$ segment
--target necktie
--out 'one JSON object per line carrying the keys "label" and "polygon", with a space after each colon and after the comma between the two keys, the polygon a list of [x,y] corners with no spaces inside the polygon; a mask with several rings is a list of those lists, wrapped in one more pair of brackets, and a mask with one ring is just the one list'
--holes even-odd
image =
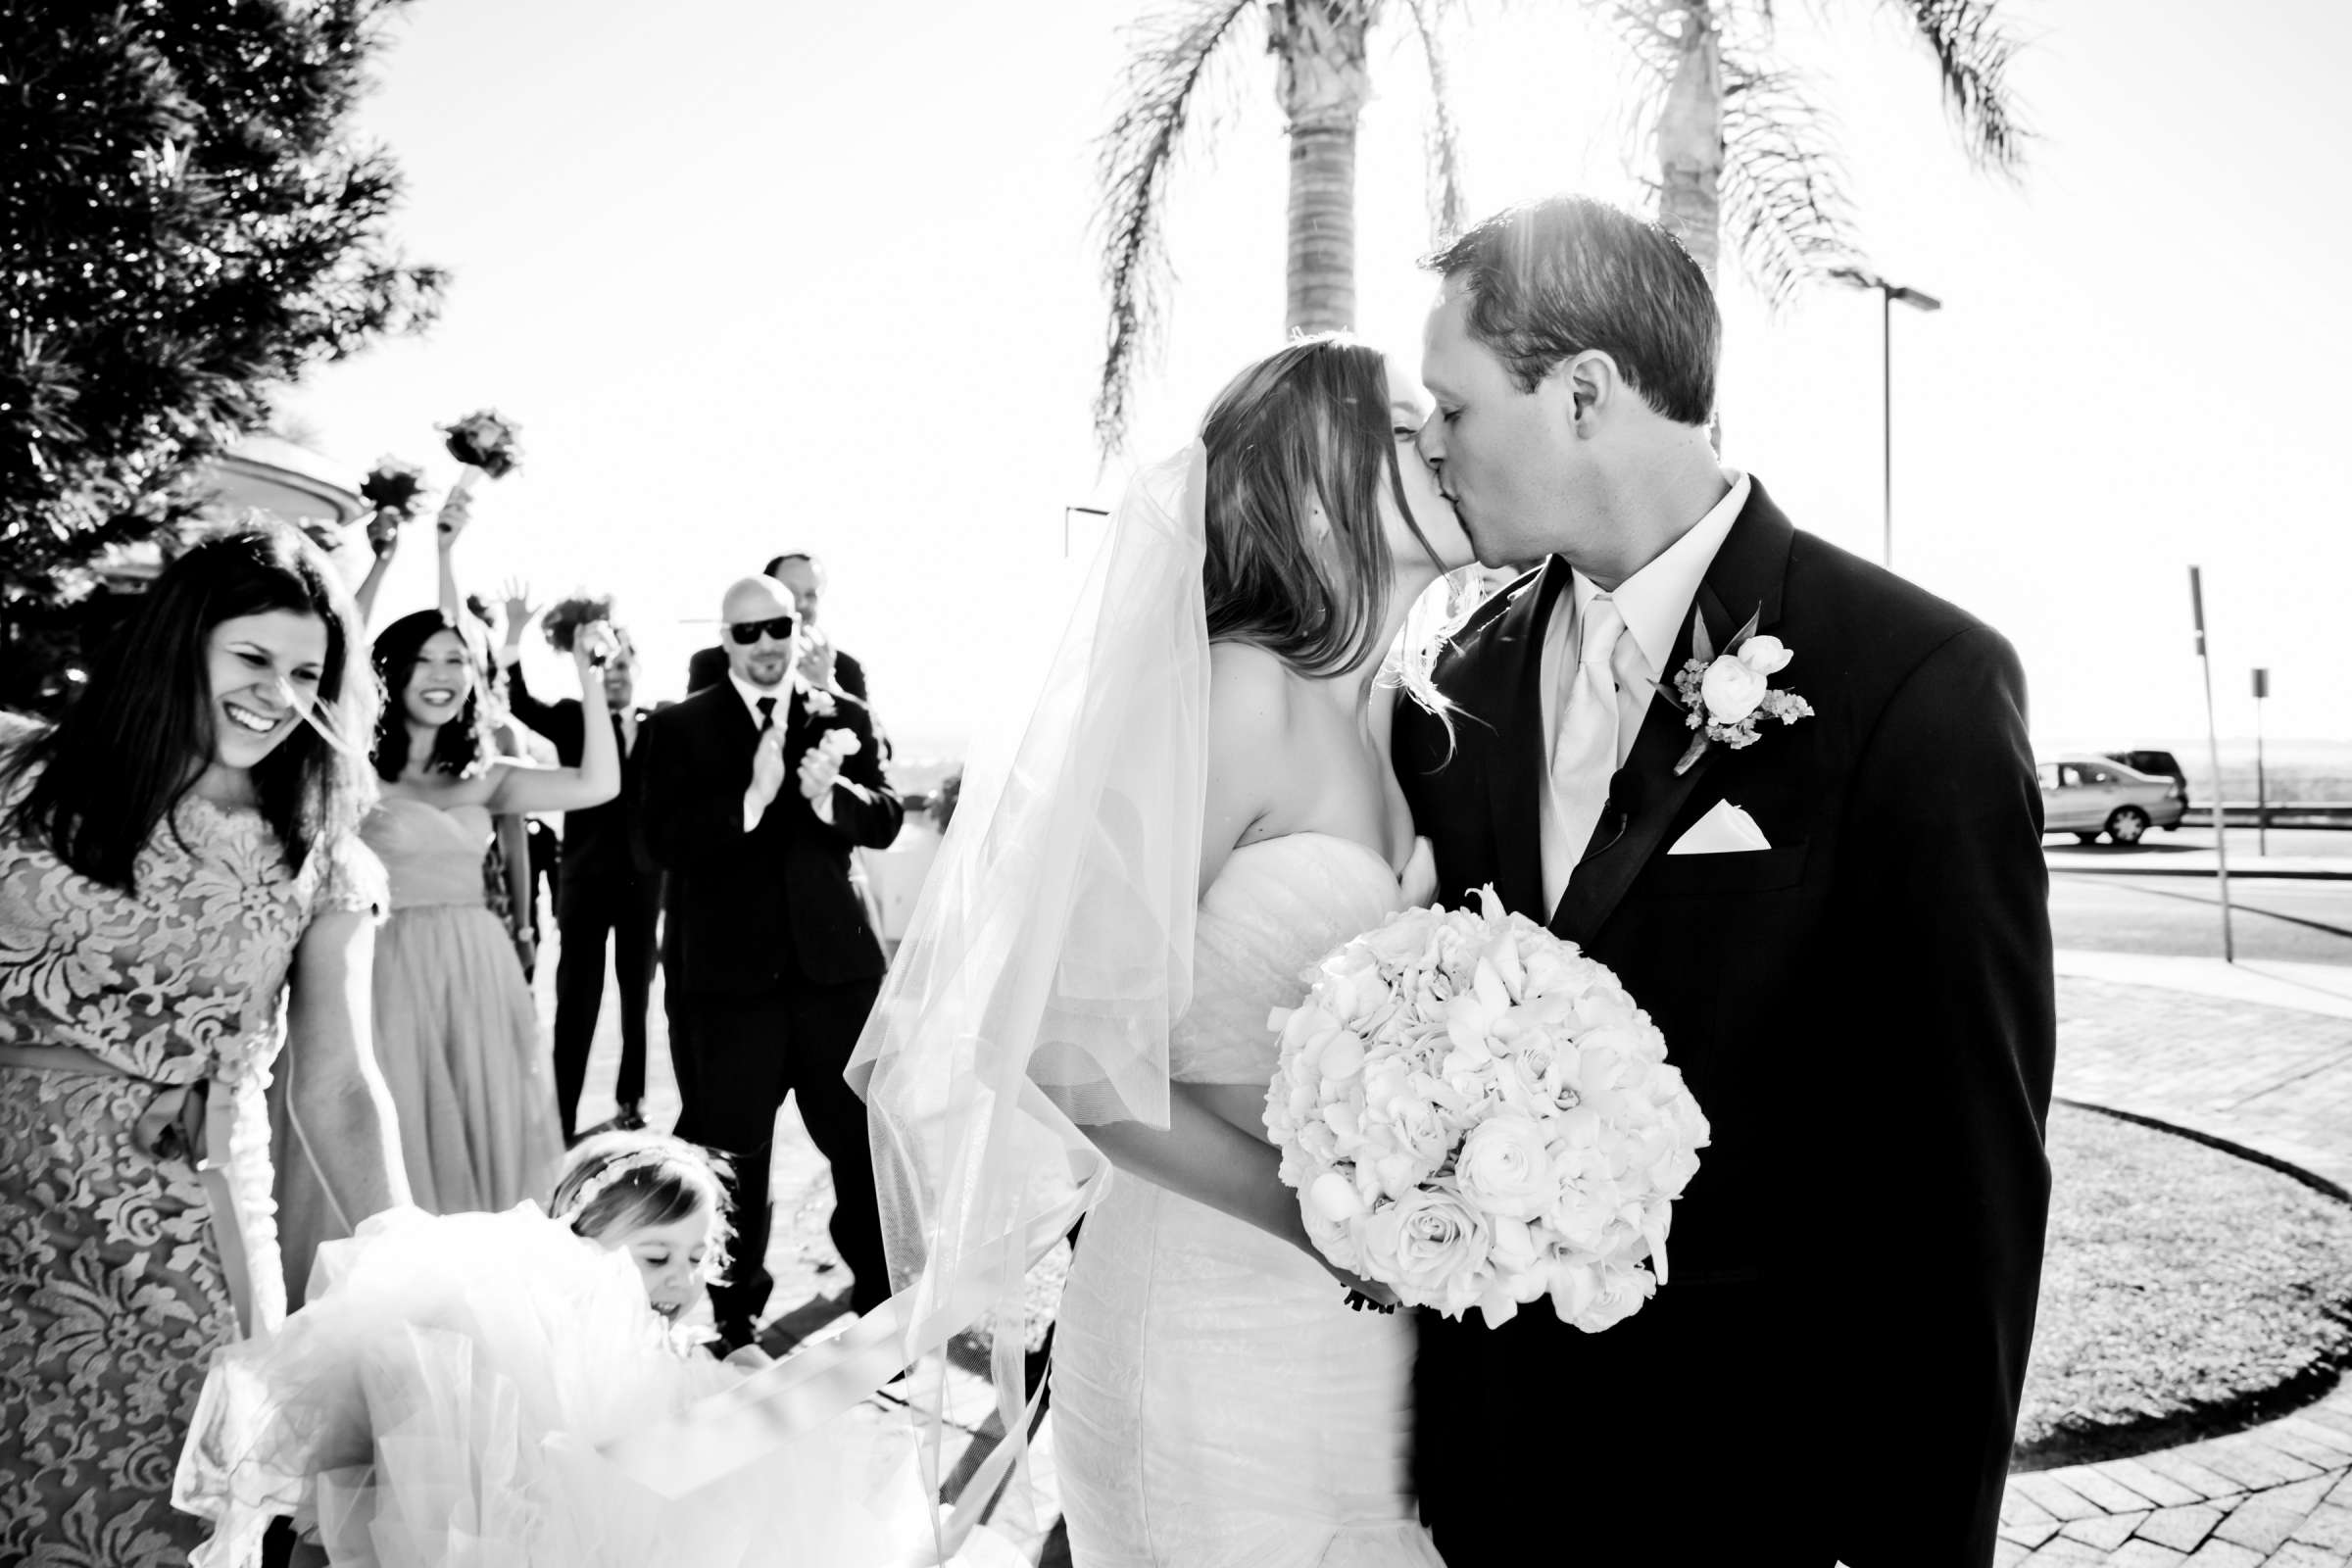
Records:
{"label": "necktie", "polygon": [[756,706],[760,716],[759,732],[763,735],[773,726],[773,716],[777,699],[771,696],[756,699]]}
{"label": "necktie", "polygon": [[1563,685],[1560,718],[1550,760],[1543,825],[1543,864],[1546,912],[1555,909],[1599,819],[1617,764],[1619,713],[1614,659],[1626,626],[1611,598],[1601,594],[1587,606],[1582,619],[1579,662]]}

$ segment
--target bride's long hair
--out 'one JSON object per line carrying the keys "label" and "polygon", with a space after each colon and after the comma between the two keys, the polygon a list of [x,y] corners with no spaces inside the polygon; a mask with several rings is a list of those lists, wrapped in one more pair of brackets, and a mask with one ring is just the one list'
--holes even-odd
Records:
{"label": "bride's long hair", "polygon": [[[1342,333],[1301,338],[1242,369],[1213,400],[1200,430],[1206,453],[1204,601],[1210,641],[1243,641],[1264,648],[1303,675],[1321,678],[1355,667],[1376,654],[1388,615],[1396,566],[1382,519],[1380,491],[1385,483],[1406,526],[1445,576],[1443,563],[1416,520],[1403,482],[1392,421],[1386,357]],[[1424,707],[1443,715],[1446,706],[1430,677],[1437,646],[1454,619],[1448,604],[1434,619],[1417,614],[1388,665],[1390,675]],[[1308,528],[1307,515],[1317,505],[1331,523],[1327,539]]]}

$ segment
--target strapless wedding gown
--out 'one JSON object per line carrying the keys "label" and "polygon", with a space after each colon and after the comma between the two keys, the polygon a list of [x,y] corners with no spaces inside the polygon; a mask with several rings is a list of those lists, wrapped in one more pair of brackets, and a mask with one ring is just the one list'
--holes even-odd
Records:
{"label": "strapless wedding gown", "polygon": [[[1256,1228],[1121,1172],[1082,1229],[1056,1319],[1051,1399],[1054,1457],[1075,1568],[1443,1568],[1409,1489],[1412,1317],[1349,1311],[1333,1277],[1300,1251]],[[1331,949],[1436,892],[1425,844],[1418,847],[1402,887],[1385,860],[1353,840],[1296,833],[1238,848],[1200,903],[1192,1004],[1171,1036],[1171,1077],[1180,1082],[1266,1084],[1275,1072],[1278,1046],[1267,1013],[1303,996],[1300,973]]]}

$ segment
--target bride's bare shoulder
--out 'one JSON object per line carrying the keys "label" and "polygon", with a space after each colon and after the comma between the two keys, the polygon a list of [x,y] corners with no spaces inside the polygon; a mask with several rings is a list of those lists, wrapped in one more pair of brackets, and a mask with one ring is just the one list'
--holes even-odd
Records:
{"label": "bride's bare shoulder", "polygon": [[1221,641],[1210,648],[1209,728],[1214,741],[1260,745],[1281,739],[1291,728],[1294,690],[1299,678],[1279,657],[1253,644]]}

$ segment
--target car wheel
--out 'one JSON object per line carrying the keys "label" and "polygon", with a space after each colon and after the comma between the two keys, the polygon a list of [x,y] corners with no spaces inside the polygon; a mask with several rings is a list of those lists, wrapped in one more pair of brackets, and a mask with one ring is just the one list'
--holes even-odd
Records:
{"label": "car wheel", "polygon": [[2107,820],[2106,831],[2115,842],[2122,845],[2133,845],[2140,841],[2150,825],[2150,817],[2138,808],[2127,806],[2117,808]]}

